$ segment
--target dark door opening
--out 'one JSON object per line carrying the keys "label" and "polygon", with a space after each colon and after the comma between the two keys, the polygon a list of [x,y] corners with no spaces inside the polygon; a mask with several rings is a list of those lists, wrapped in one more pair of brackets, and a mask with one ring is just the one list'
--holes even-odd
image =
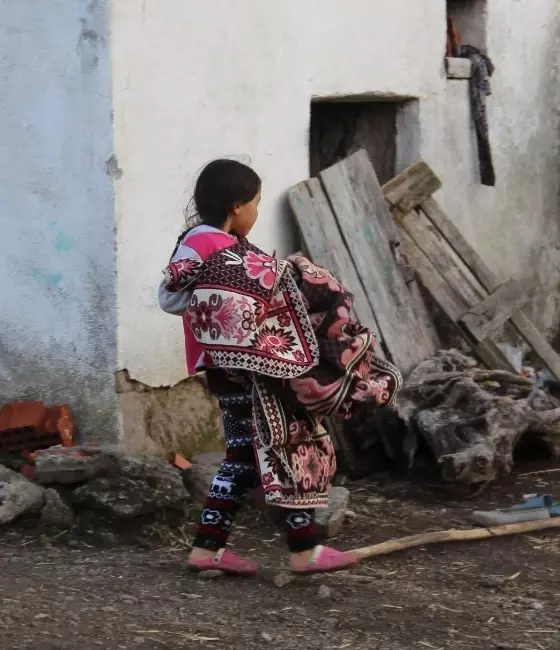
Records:
{"label": "dark door opening", "polygon": [[362,148],[367,151],[381,184],[385,183],[395,176],[396,170],[397,142],[397,114],[399,103],[380,101],[376,102],[338,101],[312,101],[311,108],[310,141],[310,176],[315,176],[321,171]]}

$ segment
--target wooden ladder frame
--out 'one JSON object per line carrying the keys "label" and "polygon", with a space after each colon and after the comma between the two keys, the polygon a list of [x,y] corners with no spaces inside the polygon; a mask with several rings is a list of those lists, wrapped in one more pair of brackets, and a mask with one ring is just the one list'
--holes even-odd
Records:
{"label": "wooden ladder frame", "polygon": [[530,289],[526,283],[512,280],[500,282],[432,196],[441,186],[440,180],[425,162],[419,161],[383,186],[383,192],[396,222],[408,261],[418,275],[421,282],[447,315],[459,328],[479,358],[490,367],[516,371],[491,339],[507,322],[511,323],[545,366],[556,378],[560,378],[560,357],[522,310],[530,298]]}

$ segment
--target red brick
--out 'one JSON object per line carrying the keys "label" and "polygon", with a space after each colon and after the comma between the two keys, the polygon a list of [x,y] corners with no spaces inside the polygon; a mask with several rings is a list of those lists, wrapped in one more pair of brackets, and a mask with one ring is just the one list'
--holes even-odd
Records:
{"label": "red brick", "polygon": [[0,432],[4,432],[13,429],[26,429],[24,428],[34,429],[39,428],[44,422],[46,415],[46,409],[43,402],[12,402],[1,409],[0,414]]}
{"label": "red brick", "polygon": [[192,467],[192,463],[185,458],[179,454],[173,454],[171,461],[174,466],[182,470],[189,469]]}
{"label": "red brick", "polygon": [[42,402],[13,402],[0,409],[0,449],[4,451],[27,453],[34,450],[47,448],[60,443],[68,447],[73,446],[74,440],[75,427],[69,408],[63,404],[47,408]]}
{"label": "red brick", "polygon": [[68,406],[60,406],[59,417],[57,428],[62,444],[66,446],[71,446],[74,444],[75,426],[70,410]]}

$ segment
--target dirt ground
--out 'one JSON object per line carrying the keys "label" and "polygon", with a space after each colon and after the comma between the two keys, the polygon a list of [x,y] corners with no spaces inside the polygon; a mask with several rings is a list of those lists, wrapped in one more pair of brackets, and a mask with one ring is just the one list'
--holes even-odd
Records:
{"label": "dirt ground", "polygon": [[[168,534],[164,548],[128,546],[101,549],[83,541],[54,539],[25,524],[0,530],[0,649],[42,650],[105,649],[170,650],[198,648],[237,649],[280,648],[284,650],[378,649],[383,650],[545,650],[560,649],[560,535],[552,533],[428,547],[366,562],[347,574],[297,579],[279,588],[273,578],[282,572],[284,556],[281,539],[256,511],[248,510],[240,520],[232,544],[260,560],[264,572],[256,579],[201,578],[186,571],[185,560],[192,523],[185,526],[185,538],[178,532]],[[350,548],[424,531],[467,526],[469,510],[509,504],[525,493],[554,492],[560,473],[514,476],[473,501],[455,500],[439,488],[383,477],[352,484],[352,515],[335,546]]]}

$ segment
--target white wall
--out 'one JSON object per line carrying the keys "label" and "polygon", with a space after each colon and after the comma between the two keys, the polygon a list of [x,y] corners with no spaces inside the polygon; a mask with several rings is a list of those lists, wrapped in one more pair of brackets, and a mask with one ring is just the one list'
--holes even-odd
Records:
{"label": "white wall", "polygon": [[[495,191],[480,187],[476,181],[465,83],[446,81],[442,65],[445,48],[445,2],[432,0],[281,0],[206,0],[199,2],[180,0],[113,0],[112,47],[115,108],[116,152],[123,177],[117,182],[120,367],[127,368],[133,377],[152,385],[174,383],[184,376],[181,322],[159,312],[154,289],[182,225],[182,215],[195,175],[208,160],[223,155],[249,155],[264,181],[261,215],[252,237],[258,246],[285,254],[293,245],[291,219],[285,201],[285,190],[308,175],[309,104],[313,97],[370,94],[420,98],[418,133],[408,139],[445,180],[444,202],[493,268],[503,276],[518,270],[526,250],[536,251],[548,237],[548,251],[559,240],[552,224],[556,186],[552,170],[558,171],[553,91],[546,86],[558,53],[552,19],[556,0],[533,0],[529,3],[496,0],[490,16],[488,38],[498,69],[494,83],[491,126],[499,184]],[[518,184],[528,156],[540,159],[521,191]],[[523,149],[525,163],[513,159]],[[399,156],[400,165],[410,162],[405,154]]]}
{"label": "white wall", "polygon": [[[444,180],[443,201],[448,212],[482,257],[501,278],[526,278],[534,284],[534,298],[528,313],[543,330],[557,327],[560,316],[560,15],[557,0],[536,0],[526,1],[496,0],[489,3],[488,51],[496,66],[492,82],[492,95],[488,101],[491,141],[497,178],[496,189],[480,186],[474,132],[465,126],[471,123],[467,81],[448,81],[445,91],[445,116],[439,115],[440,135],[437,145],[424,153]],[[436,129],[429,119],[424,125],[424,129]]]}
{"label": "white wall", "polygon": [[0,405],[11,399],[35,399],[70,405],[82,434],[97,439],[116,439],[117,425],[113,375],[116,364],[116,303],[113,187],[105,165],[112,152],[111,96],[107,0],[0,0],[0,59],[2,63],[2,87],[0,105]]}
{"label": "white wall", "polygon": [[120,364],[139,380],[153,385],[173,383],[185,375],[180,322],[159,312],[154,299],[155,286],[182,226],[182,210],[188,199],[194,175],[213,157],[248,154],[264,181],[261,214],[253,235],[254,243],[270,251],[287,252],[291,245],[291,220],[283,198],[288,188],[308,175],[308,140],[310,101],[315,96],[388,92],[414,96],[428,94],[440,71],[444,39],[433,39],[434,31],[444,24],[444,6],[434,12],[432,0],[393,0],[388,11],[385,0],[341,2],[337,0],[205,0],[201,2],[178,0],[115,0],[112,23],[116,148],[123,175],[117,185]]}

